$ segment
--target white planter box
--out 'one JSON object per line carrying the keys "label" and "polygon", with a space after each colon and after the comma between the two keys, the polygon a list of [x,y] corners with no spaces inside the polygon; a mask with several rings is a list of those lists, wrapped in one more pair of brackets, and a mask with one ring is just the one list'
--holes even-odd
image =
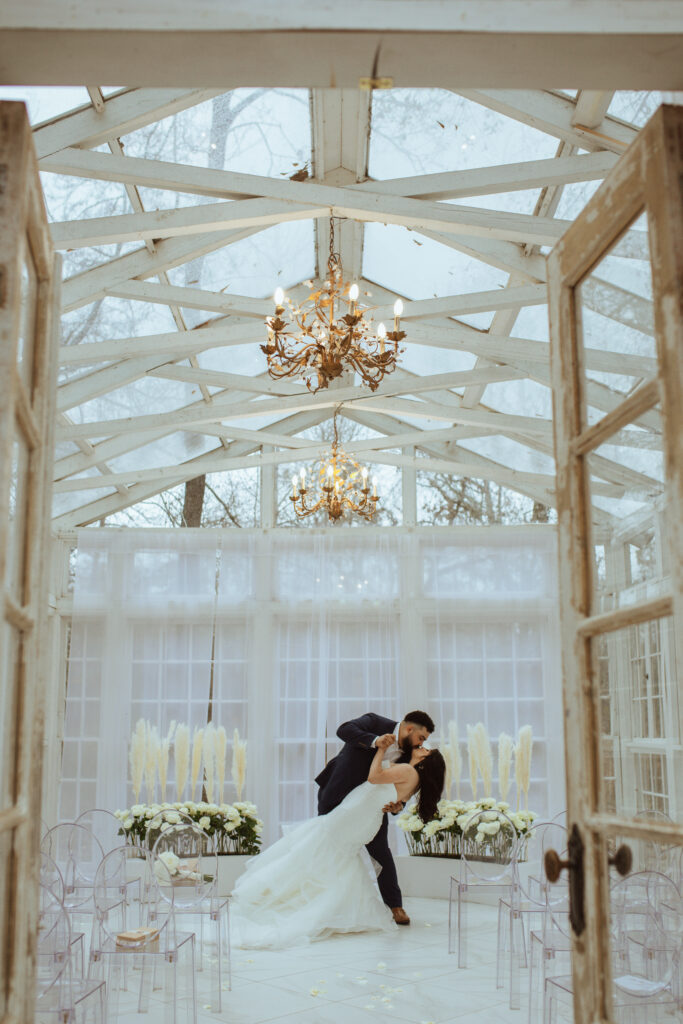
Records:
{"label": "white planter box", "polygon": [[[399,883],[403,896],[442,899],[448,900],[449,893],[450,877],[458,879],[460,870],[460,860],[453,858],[427,857],[400,855],[395,857]],[[502,892],[498,890],[476,892],[476,882],[468,890],[468,900],[496,905]],[[478,863],[476,866],[478,874],[494,876],[501,873],[503,866],[489,863]],[[525,881],[530,870],[537,874],[527,863],[519,864],[520,873]]]}

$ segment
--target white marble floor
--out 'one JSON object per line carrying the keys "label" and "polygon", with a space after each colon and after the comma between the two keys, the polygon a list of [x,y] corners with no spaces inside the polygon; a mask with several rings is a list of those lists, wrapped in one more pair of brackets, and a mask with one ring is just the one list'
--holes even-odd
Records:
{"label": "white marble floor", "polygon": [[[472,904],[468,908],[468,932],[474,937],[468,946],[469,968],[458,971],[456,958],[447,954],[447,902],[439,900],[411,899],[405,902],[413,923],[391,934],[338,936],[328,940],[280,952],[232,950],[232,992],[223,981],[223,1011],[215,1010],[216,969],[210,946],[204,970],[198,974],[198,1024],[221,1021],[231,1024],[344,1024],[401,1024],[487,1024],[491,1022],[526,1024],[528,1011],[525,992],[526,971],[522,980],[522,1007],[514,1012],[507,1007],[507,989],[496,989],[496,908]],[[148,1014],[137,1015],[133,978],[128,992],[121,994],[118,1020],[143,1024],[170,1024],[170,1008],[162,991],[153,994]]]}

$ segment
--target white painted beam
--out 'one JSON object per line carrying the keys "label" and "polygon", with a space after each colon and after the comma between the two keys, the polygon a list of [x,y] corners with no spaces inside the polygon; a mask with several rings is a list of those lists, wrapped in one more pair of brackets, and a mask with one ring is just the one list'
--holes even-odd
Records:
{"label": "white painted beam", "polygon": [[259,229],[245,228],[223,234],[211,233],[183,238],[161,240],[157,243],[153,255],[143,248],[111,260],[102,265],[84,271],[67,279],[62,286],[62,312],[74,310],[105,296],[107,289],[133,278],[143,278],[155,275],[249,236]]}
{"label": "white painted beam", "polygon": [[232,319],[214,326],[209,325],[186,332],[172,332],[59,347],[59,365],[92,365],[101,361],[123,360],[141,356],[152,355],[159,356],[160,362],[180,358],[213,348],[265,340],[265,328],[251,320],[244,323],[235,323]]}
{"label": "white painted beam", "polygon": [[274,307],[272,299],[260,299],[184,286],[177,286],[149,281],[130,280],[105,290],[107,295],[165,305],[175,304],[182,307],[256,318],[262,320],[273,313]]}
{"label": "white painted beam", "polygon": [[98,146],[112,138],[128,134],[151,123],[172,115],[220,94],[221,89],[201,89],[189,91],[184,88],[162,89],[132,89],[115,95],[106,101],[102,113],[89,106],[59,116],[36,127],[33,133],[34,142],[39,160],[67,147],[78,146],[87,148]]}
{"label": "white painted beam", "polygon": [[596,129],[601,126],[607,114],[614,92],[605,90],[600,91],[590,90],[581,90],[577,96],[576,105],[571,121],[572,127]]}
{"label": "white painted beam", "polygon": [[[545,283],[508,288],[500,288],[474,293],[467,293],[432,299],[405,301],[402,320],[409,320],[442,316],[452,316],[507,309],[519,309],[525,306],[543,305],[547,303],[547,291]],[[387,320],[393,317],[393,303],[379,306],[373,310],[373,317],[378,320]]]}
{"label": "white painted beam", "polygon": [[[287,179],[271,179],[256,175],[142,158],[122,157],[86,150],[67,148],[40,161],[40,170],[100,180],[113,180],[132,185],[170,190],[222,199],[236,200],[268,195],[278,198],[297,198]],[[342,185],[347,190],[432,200],[463,198],[604,178],[619,157],[609,152],[597,152],[585,155],[530,161],[385,180],[355,181],[353,177]],[[327,169],[330,176],[337,168]]]}
{"label": "white painted beam", "polygon": [[377,51],[381,53],[378,74],[391,76],[396,87],[552,88],[557,82],[582,82],[587,88],[680,89],[681,5],[670,0],[591,0],[578,6],[570,0],[468,0],[422,0],[417,6],[401,0],[353,0],[337,7],[308,0],[285,3],[218,3],[202,0],[189,5],[176,0],[163,4],[120,0],[114,5],[76,0],[67,6],[48,0],[36,1],[3,9],[2,21],[3,77],[10,84],[72,85],[77,82],[122,81],[158,86],[168,83],[170,68],[177,84],[197,88],[208,82],[226,89],[244,86],[281,87],[357,87],[360,78],[370,74]]}
{"label": "white painted beam", "polygon": [[607,150],[620,155],[636,137],[637,129],[615,118],[607,117],[603,120],[601,130],[573,125],[572,121],[575,111],[575,103],[571,98],[554,93],[543,91],[498,89],[486,90],[458,89],[459,94],[490,109],[568,142],[573,145],[590,151]]}
{"label": "white painted beam", "polygon": [[445,233],[543,245],[554,244],[572,222],[523,214],[486,210],[371,193],[357,193],[329,186],[301,183],[302,202],[263,197],[216,204],[207,204],[141,213],[121,214],[105,217],[54,223],[50,225],[53,243],[56,249],[71,249],[147,239],[161,239],[216,231],[223,232],[248,227],[261,229],[275,223],[333,215],[362,221],[398,225],[421,231],[427,230]]}

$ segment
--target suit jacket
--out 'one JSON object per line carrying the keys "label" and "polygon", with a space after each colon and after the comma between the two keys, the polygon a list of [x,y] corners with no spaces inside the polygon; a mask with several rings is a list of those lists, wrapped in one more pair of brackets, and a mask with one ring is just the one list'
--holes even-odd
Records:
{"label": "suit jacket", "polygon": [[337,807],[349,792],[367,780],[376,749],[372,744],[376,736],[392,732],[397,722],[373,713],[368,713],[358,718],[342,724],[337,731],[337,735],[345,744],[340,753],[330,760],[315,780],[320,788],[318,800],[319,814],[325,814]]}

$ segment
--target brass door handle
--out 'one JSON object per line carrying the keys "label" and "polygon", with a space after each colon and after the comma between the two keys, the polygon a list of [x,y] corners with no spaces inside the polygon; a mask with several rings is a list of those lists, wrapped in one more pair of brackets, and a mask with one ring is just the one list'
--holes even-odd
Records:
{"label": "brass door handle", "polygon": [[566,869],[568,871],[572,868],[572,864],[570,860],[561,860],[557,852],[553,850],[547,850],[544,859],[545,874],[549,882],[553,884],[557,882],[562,871]]}

